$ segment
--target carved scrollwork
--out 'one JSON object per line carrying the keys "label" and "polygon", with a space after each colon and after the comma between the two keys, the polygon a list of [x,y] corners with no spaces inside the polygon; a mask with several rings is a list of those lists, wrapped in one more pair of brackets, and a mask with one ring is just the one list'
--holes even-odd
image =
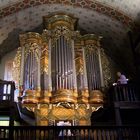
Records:
{"label": "carved scrollwork", "polygon": [[73,108],[71,103],[67,102],[61,102],[57,103],[56,107],[64,106],[62,107],[69,109],[71,108],[72,109]]}
{"label": "carved scrollwork", "polygon": [[19,82],[20,78],[20,72],[21,58],[21,47],[19,47],[17,51],[16,55],[13,62],[13,69],[12,73],[13,75],[13,79],[18,82]]}
{"label": "carved scrollwork", "polygon": [[104,83],[105,87],[108,87],[109,86],[109,82],[111,79],[111,75],[110,64],[106,54],[105,55],[104,49],[101,49],[101,60],[103,71]]}
{"label": "carved scrollwork", "polygon": [[37,43],[31,43],[33,42],[28,43],[24,45],[25,49],[25,61],[29,53],[32,53],[30,52],[34,53],[37,61],[38,63],[40,60],[40,52],[39,45]]}
{"label": "carved scrollwork", "polygon": [[56,41],[60,36],[64,36],[66,40],[70,41],[71,40],[72,32],[73,31],[69,30],[70,29],[66,26],[56,26],[54,30],[51,31],[51,36],[53,40],[52,43],[54,44]]}

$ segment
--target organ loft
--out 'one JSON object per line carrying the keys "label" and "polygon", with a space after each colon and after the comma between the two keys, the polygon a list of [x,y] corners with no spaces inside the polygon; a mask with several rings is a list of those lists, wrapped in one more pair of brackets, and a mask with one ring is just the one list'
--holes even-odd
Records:
{"label": "organ loft", "polygon": [[36,125],[56,125],[63,121],[68,121],[72,125],[90,125],[91,121],[90,119],[92,112],[96,111],[101,107],[103,107],[104,97],[104,89],[107,85],[109,78],[108,62],[105,54],[103,49],[100,44],[102,37],[98,36],[94,34],[87,34],[81,35],[79,31],[75,30],[78,23],[78,19],[72,15],[60,13],[54,13],[54,14],[43,17],[43,23],[45,28],[41,34],[34,32],[30,32],[23,34],[19,35],[20,41],[20,46],[17,52],[14,63],[16,64],[14,69],[15,73],[15,79],[19,81],[21,102],[23,108],[25,108],[35,114]]}

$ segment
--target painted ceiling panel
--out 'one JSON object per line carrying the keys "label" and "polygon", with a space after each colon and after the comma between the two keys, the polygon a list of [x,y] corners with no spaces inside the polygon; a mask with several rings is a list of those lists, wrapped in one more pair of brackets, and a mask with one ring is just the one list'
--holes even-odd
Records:
{"label": "painted ceiling panel", "polygon": [[119,10],[130,16],[134,19],[138,16],[137,15],[140,11],[140,0],[95,0],[102,3],[106,5],[108,5],[114,8],[115,9]]}
{"label": "painted ceiling panel", "polygon": [[0,8],[9,6],[18,2],[22,1],[24,0],[0,0]]}

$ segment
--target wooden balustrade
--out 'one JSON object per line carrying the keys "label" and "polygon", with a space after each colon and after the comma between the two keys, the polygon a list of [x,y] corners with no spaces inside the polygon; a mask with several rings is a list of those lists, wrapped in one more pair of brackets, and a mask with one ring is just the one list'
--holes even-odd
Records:
{"label": "wooden balustrade", "polygon": [[124,101],[131,102],[140,101],[138,88],[134,85],[130,84],[124,84],[122,85],[118,85],[112,86],[110,92],[109,96],[112,96],[112,100],[116,102],[117,100],[117,102],[120,101]]}
{"label": "wooden balustrade", "polygon": [[0,126],[0,139],[21,140],[139,140],[140,138],[140,131],[139,126],[71,126],[73,127],[67,126],[62,126],[64,127],[56,126],[20,126],[8,127]]}

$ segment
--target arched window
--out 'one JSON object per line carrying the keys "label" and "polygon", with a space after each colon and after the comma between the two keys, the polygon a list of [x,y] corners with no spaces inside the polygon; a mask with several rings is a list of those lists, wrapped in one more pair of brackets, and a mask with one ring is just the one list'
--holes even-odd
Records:
{"label": "arched window", "polygon": [[10,60],[5,63],[5,67],[4,80],[11,81],[13,81],[13,73],[12,75],[13,67],[13,60]]}
{"label": "arched window", "polygon": [[[17,99],[19,91],[17,85],[18,85],[17,81],[15,81],[13,74],[14,67],[13,64],[13,60],[8,60],[7,62],[6,60],[5,67],[4,76],[4,80],[9,81],[14,81],[15,83],[16,88],[14,96],[14,100],[17,101]],[[6,88],[8,87],[4,87],[4,93],[6,89],[7,90],[9,91],[7,91],[9,94],[10,90],[10,87]]]}

